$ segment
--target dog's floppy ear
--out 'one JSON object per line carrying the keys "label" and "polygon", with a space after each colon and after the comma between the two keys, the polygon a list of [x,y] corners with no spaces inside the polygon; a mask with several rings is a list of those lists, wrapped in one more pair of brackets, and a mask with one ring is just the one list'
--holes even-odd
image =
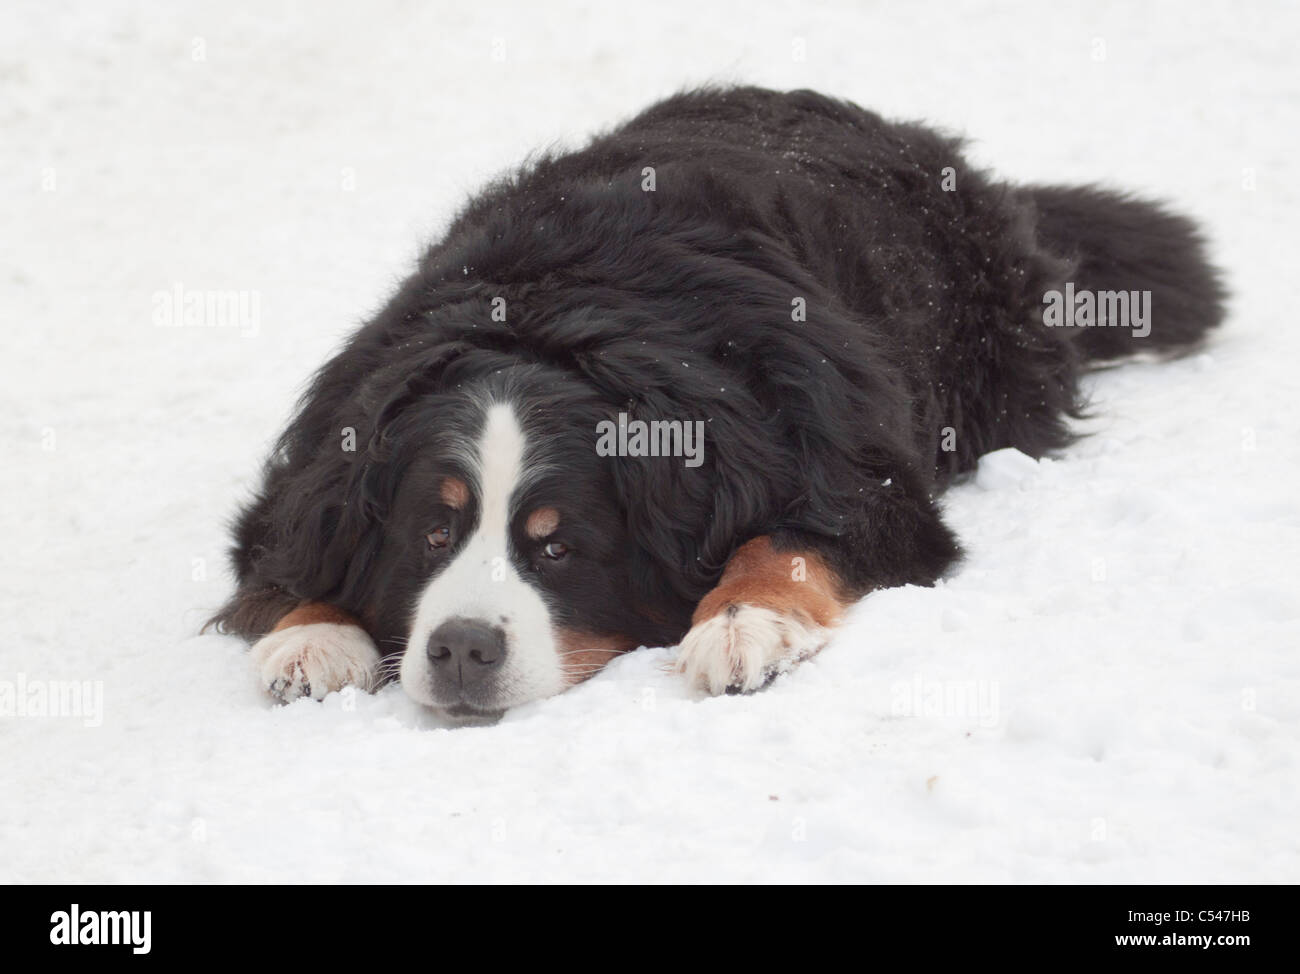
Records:
{"label": "dog's floppy ear", "polygon": [[[387,462],[395,451],[388,432],[407,406],[437,388],[443,369],[467,350],[461,342],[439,344],[413,362],[377,371],[327,419],[301,414],[291,426],[268,473],[266,493],[255,509],[262,523],[252,571],[261,579],[304,599],[346,599],[362,587],[379,543],[378,527],[390,502],[395,480]],[[302,438],[309,429],[314,441],[308,445]]]}
{"label": "dog's floppy ear", "polygon": [[634,558],[647,562],[633,576],[644,580],[642,598],[683,600],[693,606],[716,582],[735,544],[770,518],[774,502],[773,486],[781,483],[783,466],[774,440],[756,436],[752,418],[748,421],[736,410],[758,409],[742,392],[723,403],[707,395],[650,389],[629,400],[620,411],[628,422],[680,421],[703,433],[700,455],[689,464],[683,456],[619,456],[610,458],[613,482],[635,549]]}
{"label": "dog's floppy ear", "polygon": [[357,401],[371,434],[370,449],[384,452],[383,436],[393,422],[409,405],[440,388],[444,371],[448,365],[472,350],[472,346],[462,341],[452,341],[439,344],[412,361],[400,361],[375,373],[358,392]]}
{"label": "dog's floppy ear", "polygon": [[302,466],[273,470],[268,478],[266,496],[256,509],[264,519],[259,543],[251,554],[251,568],[256,577],[301,599],[327,599],[337,594],[343,585],[348,566],[361,537],[365,513],[360,505],[349,504],[350,485],[358,468],[348,461],[340,444],[323,444],[318,454]]}
{"label": "dog's floppy ear", "polygon": [[618,430],[620,423],[678,423],[702,434],[697,457],[667,456],[607,455],[613,485],[633,546],[629,557],[640,600],[649,605],[687,604],[691,608],[716,582],[736,542],[770,512],[774,487],[779,492],[788,463],[779,462],[779,438],[753,419],[764,411],[748,392],[702,361],[692,369],[674,368],[682,359],[637,339],[633,329],[626,336],[603,342],[597,352],[575,355],[574,362],[606,406],[605,420]]}
{"label": "dog's floppy ear", "polygon": [[444,371],[449,365],[471,350],[471,345],[456,340],[438,345],[411,363],[402,363],[376,373],[357,394],[357,403],[360,424],[359,435],[364,431],[366,446],[358,455],[359,462],[349,483],[349,497],[358,504],[368,519],[375,520],[381,517],[391,499],[391,490],[395,485],[384,478],[383,472],[394,453],[399,418],[409,407],[423,398],[440,390]]}

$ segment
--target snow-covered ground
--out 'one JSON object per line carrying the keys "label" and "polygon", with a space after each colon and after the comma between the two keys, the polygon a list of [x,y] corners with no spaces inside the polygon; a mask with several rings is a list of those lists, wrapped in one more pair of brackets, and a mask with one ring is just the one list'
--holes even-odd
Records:
{"label": "snow-covered ground", "polygon": [[[1290,306],[1300,217],[1298,8],[1284,3],[970,4],[946,12],[932,4],[485,3],[141,4],[9,2],[0,13],[0,423],[5,461],[0,466],[0,698],[13,715],[0,717],[0,879],[12,881],[836,881],[1149,882],[1300,881],[1297,829],[1300,704],[1298,329]],[[1170,365],[1128,364],[1094,378],[1092,436],[1051,462],[996,456],[946,503],[971,556],[941,587],[874,594],[830,649],[757,696],[700,699],[662,669],[671,649],[632,653],[584,686],[483,729],[440,729],[396,688],[274,708],[262,694],[238,640],[195,632],[229,590],[224,527],[310,371],[381,301],[470,190],[539,145],[572,144],[684,85],[712,79],[815,88],[971,135],[975,160],[1017,180],[1105,182],[1168,198],[1205,222],[1235,295],[1229,324],[1204,355]],[[155,320],[175,287],[243,291],[258,302],[255,327],[161,327]],[[12,713],[53,681],[89,681],[82,717]]]}

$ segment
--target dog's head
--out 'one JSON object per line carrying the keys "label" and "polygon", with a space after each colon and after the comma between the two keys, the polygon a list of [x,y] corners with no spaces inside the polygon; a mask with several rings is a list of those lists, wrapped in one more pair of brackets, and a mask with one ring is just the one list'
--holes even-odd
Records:
{"label": "dog's head", "polygon": [[615,655],[644,643],[670,640],[681,625],[644,604],[648,565],[629,555],[633,549],[610,469],[594,450],[596,414],[576,397],[531,394],[522,384],[501,389],[477,388],[455,402],[417,403],[405,419],[407,442],[396,448],[410,457],[384,525],[384,543],[375,567],[378,575],[389,580],[380,609],[391,617],[382,628],[406,628],[400,674],[403,687],[412,698],[455,718],[489,718],[526,701],[555,694],[592,674]]}
{"label": "dog's head", "polygon": [[[641,645],[671,644],[684,632],[701,587],[687,567],[675,564],[704,515],[692,507],[711,500],[702,463],[688,468],[689,456],[619,457],[599,448],[601,435],[616,422],[618,409],[602,401],[587,382],[558,370],[516,363],[457,381],[444,370],[436,382],[402,382],[379,411],[370,448],[355,468],[349,503],[367,523],[353,552],[366,560],[364,572],[353,566],[356,594],[349,599],[386,650],[403,645],[398,672],[407,694],[445,716],[465,721],[491,720],[513,706],[558,693],[591,675],[616,655]],[[693,477],[701,482],[686,492],[668,486]]]}

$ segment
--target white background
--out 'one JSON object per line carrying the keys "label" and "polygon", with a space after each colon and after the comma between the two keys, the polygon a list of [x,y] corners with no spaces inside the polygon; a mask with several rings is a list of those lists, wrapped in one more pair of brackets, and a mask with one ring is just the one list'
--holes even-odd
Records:
{"label": "white background", "polygon": [[[0,17],[0,445],[0,681],[100,680],[104,712],[98,728],[72,717],[0,717],[0,879],[14,881],[229,881],[730,880],[1148,882],[1300,880],[1296,822],[1300,698],[1297,481],[1297,7],[1259,3],[1018,5],[669,3],[422,4],[360,4],[6,3]],[[539,146],[572,145],[681,87],[704,80],[813,88],[970,135],[972,160],[1016,181],[1101,182],[1165,198],[1204,222],[1234,294],[1230,321],[1205,354],[1170,365],[1129,364],[1090,381],[1096,416],[1083,443],[1039,465],[1000,456],[947,498],[948,517],[970,549],[967,563],[939,588],[893,590],[867,598],[831,649],[757,696],[700,699],[663,670],[671,649],[641,650],[572,693],[518,710],[493,729],[440,730],[394,687],[375,695],[271,707],[236,639],[195,633],[228,591],[225,527],[309,373],[382,301],[471,190]],[[258,292],[259,330],[156,327],[153,296],[175,286]]]}

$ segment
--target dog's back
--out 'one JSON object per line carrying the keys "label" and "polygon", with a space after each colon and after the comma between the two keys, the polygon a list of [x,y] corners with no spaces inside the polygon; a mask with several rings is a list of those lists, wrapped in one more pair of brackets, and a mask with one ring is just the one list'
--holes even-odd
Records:
{"label": "dog's back", "polygon": [[[887,362],[903,382],[895,397],[875,381],[869,406],[882,427],[899,428],[895,407],[906,400],[916,455],[932,459],[939,480],[971,469],[982,454],[1010,445],[1037,458],[1070,442],[1067,420],[1079,414],[1077,376],[1088,361],[1191,347],[1223,317],[1223,292],[1193,223],[1152,203],[1089,187],[1012,188],[965,164],[960,141],[915,124],[889,122],[859,106],[809,91],[776,92],[753,87],[693,90],[662,101],[578,152],[543,159],[470,204],[449,238],[531,210],[559,236],[589,208],[603,224],[589,239],[602,242],[608,264],[645,246],[644,235],[674,233],[683,258],[690,249],[719,257],[718,296],[727,301],[736,267],[721,268],[724,257],[789,283],[787,303],[804,310],[772,322],[756,301],[751,340],[771,343],[772,357],[783,356],[774,328],[816,338],[841,371],[856,372],[866,361]],[[1144,294],[1154,322],[1146,335],[1115,321],[1057,328],[1043,326],[1053,295]],[[550,269],[535,264],[538,248],[520,248],[526,259],[492,267],[497,280],[534,278]],[[637,271],[670,276],[680,268],[657,263]],[[838,327],[834,312],[846,313],[854,327]]]}

